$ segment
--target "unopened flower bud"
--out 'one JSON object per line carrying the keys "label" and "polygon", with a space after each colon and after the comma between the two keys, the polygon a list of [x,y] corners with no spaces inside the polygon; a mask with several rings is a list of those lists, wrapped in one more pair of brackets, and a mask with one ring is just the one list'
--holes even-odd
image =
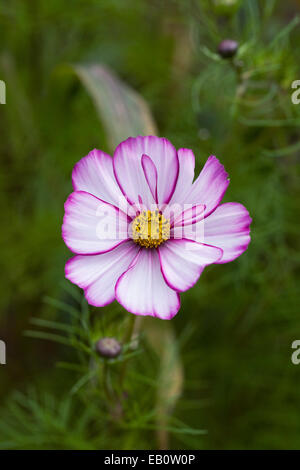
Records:
{"label": "unopened flower bud", "polygon": [[223,58],[232,58],[236,53],[238,49],[238,44],[236,41],[229,39],[225,39],[220,43],[218,47],[218,51],[219,55]]}
{"label": "unopened flower bud", "polygon": [[122,348],[120,343],[114,338],[106,337],[104,337],[97,341],[96,346],[96,350],[100,356],[107,358],[114,358],[118,356],[121,352]]}

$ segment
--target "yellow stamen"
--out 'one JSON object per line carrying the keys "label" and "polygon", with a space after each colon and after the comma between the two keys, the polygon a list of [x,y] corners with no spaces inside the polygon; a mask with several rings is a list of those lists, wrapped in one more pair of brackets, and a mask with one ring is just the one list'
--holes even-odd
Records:
{"label": "yellow stamen", "polygon": [[132,237],[135,243],[147,248],[156,248],[170,238],[170,223],[158,210],[154,211],[147,210],[149,211],[143,211],[133,220],[132,225]]}

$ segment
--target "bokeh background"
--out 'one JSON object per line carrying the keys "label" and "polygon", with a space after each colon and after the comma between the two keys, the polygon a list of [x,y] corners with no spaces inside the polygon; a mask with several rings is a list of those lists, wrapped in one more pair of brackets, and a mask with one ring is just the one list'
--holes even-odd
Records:
{"label": "bokeh background", "polygon": [[[291,342],[300,338],[299,257],[299,206],[300,106],[291,103],[291,83],[299,78],[300,1],[170,0],[74,0],[67,5],[59,0],[11,0],[0,4],[0,78],[6,82],[6,105],[0,105],[1,137],[0,141],[1,229],[0,337],[7,345],[7,365],[0,365],[0,448],[35,449],[137,449],[141,448],[202,449],[294,449],[300,446],[300,367],[291,363]],[[71,255],[61,239],[63,204],[71,189],[71,172],[75,163],[95,147],[111,153],[118,140],[140,133],[155,132],[170,139],[176,147],[193,148],[198,172],[210,154],[218,155],[230,175],[231,183],[223,201],[239,201],[248,208],[252,217],[252,241],[247,252],[233,263],[207,267],[196,286],[182,295],[182,308],[171,323],[153,319],[139,323],[134,342],[125,337],[131,315],[115,303],[102,309],[89,308],[79,290],[64,279],[64,264]],[[123,355],[109,363],[95,354],[94,342],[102,336],[113,336],[123,343]],[[233,60],[223,59],[216,53],[219,42],[226,37],[239,41],[239,50]],[[118,380],[125,369],[123,384]]]}

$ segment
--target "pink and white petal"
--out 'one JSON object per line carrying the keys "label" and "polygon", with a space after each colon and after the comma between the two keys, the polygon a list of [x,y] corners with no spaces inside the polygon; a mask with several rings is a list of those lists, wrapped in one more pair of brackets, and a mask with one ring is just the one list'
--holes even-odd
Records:
{"label": "pink and white petal", "polygon": [[66,244],[70,250],[78,254],[94,254],[109,251],[121,243],[128,238],[128,225],[130,220],[127,215],[111,204],[107,203],[88,193],[81,191],[76,191],[71,194],[65,203],[65,213],[62,228],[62,236]]}
{"label": "pink and white petal", "polygon": [[174,317],[180,308],[180,299],[179,294],[169,287],[166,283],[161,273],[159,257],[156,250],[141,249],[132,264],[126,272],[121,275],[116,285],[116,299],[122,306],[133,314],[142,315],[148,315],[164,319],[170,319]]}
{"label": "pink and white petal", "polygon": [[72,174],[72,180],[74,191],[85,191],[105,201],[125,210],[127,203],[116,181],[113,170],[113,160],[111,156],[100,150],[94,149],[86,156],[81,159],[74,167]]}
{"label": "pink and white petal", "polygon": [[247,248],[250,241],[250,229],[251,219],[247,210],[242,204],[236,203],[226,203],[221,205],[210,215],[205,219],[204,228],[204,238],[206,243],[222,248],[223,252],[223,257],[216,263],[226,263],[232,261],[243,253]]}
{"label": "pink and white petal", "polygon": [[192,287],[198,280],[205,266],[217,262],[222,256],[222,250],[216,247],[202,244],[189,240],[181,239],[183,240],[170,240],[158,248],[163,277],[168,285],[173,289],[179,291],[185,291]]}
{"label": "pink and white petal", "polygon": [[65,276],[73,283],[84,289],[85,296],[89,304],[99,307],[111,303],[115,298],[115,286],[116,282],[122,273],[126,271],[138,252],[138,246],[131,241],[126,241],[109,252],[96,255],[78,255],[72,258],[66,263],[65,270]]}
{"label": "pink and white petal", "polygon": [[151,158],[146,155],[142,155],[142,159],[141,160],[142,166],[146,180],[152,195],[155,202],[158,202],[157,185],[158,180],[158,176],[156,167],[151,159]]}
{"label": "pink and white petal", "polygon": [[185,148],[182,148],[177,151],[179,162],[179,171],[178,178],[175,190],[170,201],[170,205],[175,204],[182,204],[191,189],[194,177],[195,163],[195,157],[193,151]]}
{"label": "pink and white petal", "polygon": [[171,198],[175,188],[178,176],[179,166],[178,158],[176,150],[170,142],[166,139],[153,136],[139,136],[134,138],[130,137],[125,141],[119,144],[115,151],[113,160],[114,172],[118,183],[123,193],[131,204],[137,203],[140,197],[145,205],[150,209],[155,202],[146,180],[141,162],[142,155],[147,155],[152,161],[156,168],[158,177],[157,186],[158,200],[160,204],[168,203]]}
{"label": "pink and white petal", "polygon": [[198,222],[204,218],[205,208],[207,207],[203,204],[199,204],[195,205],[186,204],[183,208],[185,210],[179,214],[174,217],[172,222],[171,225],[173,227],[181,227],[186,225],[190,225]]}
{"label": "pink and white petal", "polygon": [[206,217],[215,210],[221,201],[229,184],[229,177],[223,166],[215,156],[210,156],[206,162],[201,172],[195,182],[194,182],[190,191],[186,196],[183,202],[191,204],[206,204],[205,217]]}
{"label": "pink and white petal", "polygon": [[187,209],[182,213],[177,215],[174,221],[171,225],[170,234],[170,239],[187,239],[195,241],[199,243],[205,243],[204,237],[205,211],[205,205],[199,204],[200,205],[193,206],[189,209]]}
{"label": "pink and white petal", "polygon": [[206,243],[204,235],[204,230],[206,218],[201,215],[195,223],[187,224],[181,225],[183,226],[177,225],[170,229],[170,239],[186,239],[200,243]]}

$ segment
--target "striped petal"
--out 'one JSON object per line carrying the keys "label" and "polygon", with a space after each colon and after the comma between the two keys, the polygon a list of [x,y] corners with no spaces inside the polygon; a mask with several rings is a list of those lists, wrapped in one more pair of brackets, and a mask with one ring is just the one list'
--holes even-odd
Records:
{"label": "striped petal", "polygon": [[124,197],[116,181],[113,170],[113,161],[111,156],[99,150],[94,149],[85,157],[80,160],[74,167],[72,174],[72,180],[74,191],[85,191],[101,199],[118,207],[124,208],[127,205]]}
{"label": "striped petal", "polygon": [[136,258],[128,269],[119,279],[116,285],[116,298],[123,307],[129,311],[137,315],[148,315],[164,319],[170,319],[178,312],[180,305],[180,299],[178,293],[176,292],[167,285],[161,273],[159,257],[156,250],[141,249]]}
{"label": "striped petal", "polygon": [[[170,142],[166,139],[153,136],[139,136],[135,138],[129,138],[117,147],[114,154],[113,163],[116,179],[123,193],[132,205],[141,201],[149,208],[156,203],[146,179],[141,160],[143,155],[147,155],[151,160],[155,166],[157,171],[157,196],[160,204],[168,203],[174,191],[178,176],[179,166],[177,154],[176,150]],[[146,172],[150,174],[149,164]]]}
{"label": "striped petal", "polygon": [[69,196],[65,204],[65,212],[62,229],[62,236],[66,244],[70,250],[78,254],[94,254],[109,251],[121,243],[128,238],[128,227],[129,219],[127,215],[114,206],[103,201],[88,193],[81,191],[76,191]]}
{"label": "striped petal", "polygon": [[175,190],[170,201],[170,205],[175,204],[182,204],[185,200],[187,195],[191,190],[192,185],[194,177],[195,163],[195,157],[193,151],[185,148],[182,148],[177,151],[179,163],[179,173],[177,182]]}
{"label": "striped petal", "polygon": [[206,162],[201,172],[182,202],[188,204],[203,204],[206,206],[205,213],[205,218],[214,211],[221,201],[229,184],[229,179],[224,167],[215,156],[210,156]]}
{"label": "striped petal", "polygon": [[223,256],[217,263],[226,263],[232,261],[243,253],[247,248],[250,241],[250,229],[251,219],[247,210],[242,204],[236,203],[226,203],[219,206],[210,216],[205,219],[204,228],[204,237],[205,243],[220,247],[223,251]]}
{"label": "striped petal", "polygon": [[161,246],[158,251],[160,259],[162,274],[167,284],[173,289],[179,291],[185,291],[192,287],[198,280],[205,266],[214,263],[220,259],[222,255],[222,250],[213,246],[206,245],[189,240],[181,239],[183,240],[170,240]]}
{"label": "striped petal", "polygon": [[89,304],[99,307],[111,303],[115,298],[115,286],[116,282],[122,273],[126,271],[137,253],[138,247],[131,241],[126,241],[109,252],[97,255],[78,255],[72,258],[66,263],[65,270],[66,278],[75,284],[84,289],[85,296]]}

